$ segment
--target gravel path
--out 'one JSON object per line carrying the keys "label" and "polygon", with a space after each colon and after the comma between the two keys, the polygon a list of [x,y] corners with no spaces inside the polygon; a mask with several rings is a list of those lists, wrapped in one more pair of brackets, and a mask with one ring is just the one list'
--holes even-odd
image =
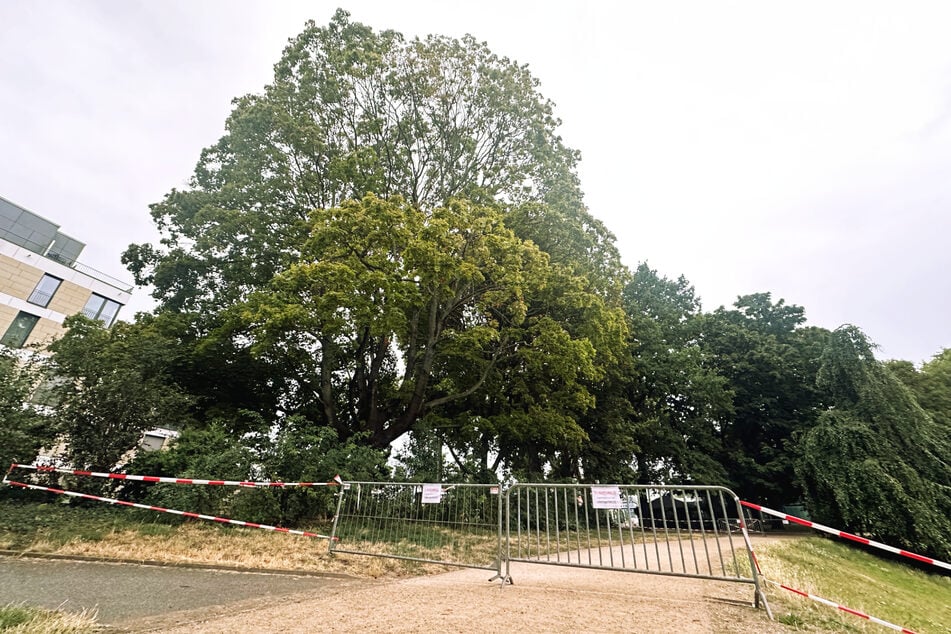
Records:
{"label": "gravel path", "polygon": [[491,573],[478,570],[463,570],[426,577],[331,588],[316,595],[287,597],[269,608],[256,607],[227,617],[218,616],[168,631],[179,634],[246,631],[265,632],[439,632],[494,633],[514,630],[528,632],[675,632],[682,634],[717,632],[784,632],[777,622],[769,622],[764,610],[752,608],[753,586],[655,575],[590,570],[531,564],[512,564],[513,585],[504,586],[486,581]]}
{"label": "gravel path", "polygon": [[[529,632],[675,632],[679,634],[718,632],[784,632],[782,625],[768,621],[765,610],[752,608],[752,585],[638,573],[594,570],[514,562],[511,567],[513,586],[488,581],[490,571],[466,569],[431,576],[382,581],[180,569],[137,565],[0,558],[0,603],[24,601],[29,604],[68,609],[98,608],[99,619],[110,631],[191,633],[232,632],[438,632],[495,633],[514,629]],[[350,555],[356,562],[376,563],[372,558]]]}

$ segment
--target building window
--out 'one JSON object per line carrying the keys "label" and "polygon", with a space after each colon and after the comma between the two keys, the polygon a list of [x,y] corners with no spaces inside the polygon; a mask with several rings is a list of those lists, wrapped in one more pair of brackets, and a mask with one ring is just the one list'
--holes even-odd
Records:
{"label": "building window", "polygon": [[29,302],[43,307],[47,307],[56,291],[57,291],[62,281],[63,280],[47,274],[44,275],[32,292],[28,299]]}
{"label": "building window", "polygon": [[91,319],[98,319],[107,327],[111,326],[121,305],[119,303],[96,294],[92,294],[82,312],[87,317]]}
{"label": "building window", "polygon": [[21,348],[25,343],[40,317],[20,311],[17,315],[0,340],[0,344],[6,345],[10,348]]}

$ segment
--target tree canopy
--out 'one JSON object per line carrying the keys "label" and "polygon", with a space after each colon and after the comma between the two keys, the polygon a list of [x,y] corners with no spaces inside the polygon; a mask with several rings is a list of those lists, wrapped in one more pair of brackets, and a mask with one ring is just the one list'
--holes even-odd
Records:
{"label": "tree canopy", "polygon": [[559,123],[526,66],[494,54],[483,44],[468,36],[460,40],[436,36],[411,41],[392,31],[377,32],[354,21],[341,9],[326,27],[311,23],[289,43],[275,68],[274,81],[260,94],[237,98],[223,138],[203,151],[188,190],[174,190],[152,208],[152,216],[163,235],[162,246],[131,245],[123,258],[140,282],[150,282],[164,309],[215,308],[242,298],[297,259],[312,209],[329,209],[371,193],[385,199],[397,195],[418,209],[432,209],[459,196],[476,204],[544,202],[599,233],[601,252],[613,250],[613,237],[584,210],[575,170],[578,153],[564,146],[555,131]]}
{"label": "tree canopy", "polygon": [[[269,289],[257,292],[231,312],[230,326],[249,337],[258,355],[292,360],[296,367],[294,388],[286,395],[285,408],[303,412],[336,430],[343,437],[366,431],[375,446],[385,447],[411,429],[420,418],[440,407],[475,395],[489,399],[484,389],[502,366],[518,359],[522,367],[530,362],[549,365],[556,393],[578,382],[577,367],[591,375],[592,339],[573,336],[559,321],[559,315],[529,310],[531,300],[568,281],[553,276],[547,255],[506,228],[500,211],[459,200],[426,213],[400,199],[384,200],[370,195],[329,210],[317,210],[312,214],[310,238],[303,247],[300,260],[275,277]],[[582,288],[559,286],[554,291],[574,294],[577,304],[601,301]],[[578,360],[569,367],[555,362],[567,353]]]}

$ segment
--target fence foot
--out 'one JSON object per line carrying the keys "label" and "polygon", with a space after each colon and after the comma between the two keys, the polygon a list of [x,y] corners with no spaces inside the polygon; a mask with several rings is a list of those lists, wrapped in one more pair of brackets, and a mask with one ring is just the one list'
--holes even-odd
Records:
{"label": "fence foot", "polygon": [[500,586],[510,585],[514,585],[514,583],[511,576],[507,574],[504,575],[499,573],[492,577],[487,581],[492,582],[499,580],[501,582]]}

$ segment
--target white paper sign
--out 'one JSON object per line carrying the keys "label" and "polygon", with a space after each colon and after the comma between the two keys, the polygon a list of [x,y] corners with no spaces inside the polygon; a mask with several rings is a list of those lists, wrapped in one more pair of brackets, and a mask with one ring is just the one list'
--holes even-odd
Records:
{"label": "white paper sign", "polygon": [[442,494],[442,486],[439,484],[424,484],[422,488],[422,497],[421,502],[424,504],[436,504],[440,503]]}
{"label": "white paper sign", "polygon": [[593,508],[598,509],[619,509],[623,507],[620,494],[620,488],[616,486],[595,486],[591,488],[592,504]]}

